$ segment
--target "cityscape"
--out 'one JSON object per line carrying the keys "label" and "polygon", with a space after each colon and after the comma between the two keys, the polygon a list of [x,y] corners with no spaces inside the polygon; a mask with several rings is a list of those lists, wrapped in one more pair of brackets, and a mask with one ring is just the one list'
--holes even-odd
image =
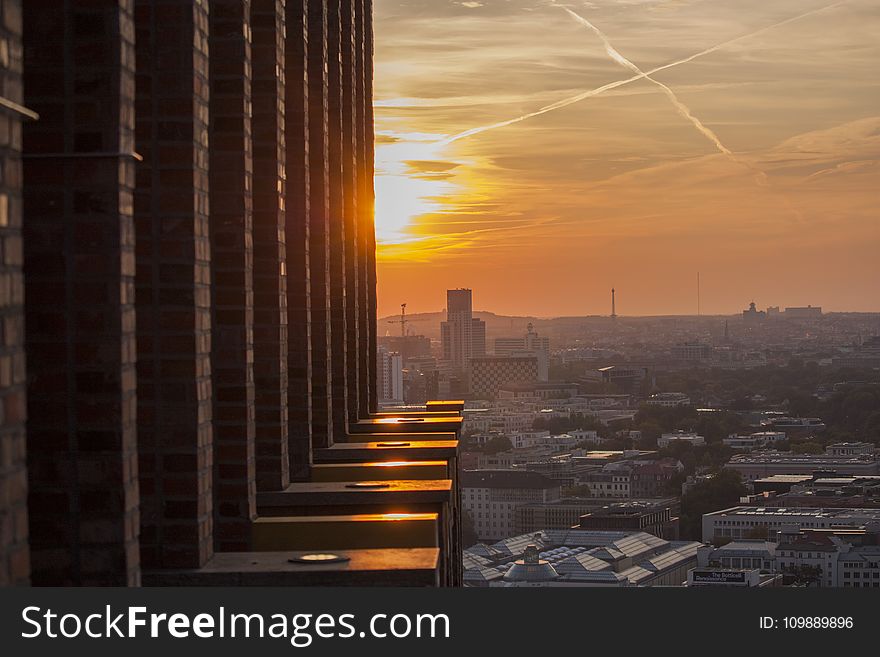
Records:
{"label": "cityscape", "polygon": [[[524,617],[526,630],[500,630],[497,648],[526,635],[544,649],[553,623],[574,612],[599,624],[644,616],[647,641],[695,613],[758,632],[780,627],[764,607],[743,604],[729,589],[824,589],[827,602],[846,589],[880,589],[880,112],[880,0],[478,0],[0,0],[0,609],[15,640],[85,637],[99,616],[107,638],[276,639],[376,639],[450,639]],[[822,610],[823,628],[870,630],[866,606]],[[666,604],[641,591],[625,614],[599,589],[656,588],[690,603]],[[572,589],[582,604],[527,602],[503,588]],[[692,589],[715,590],[739,615],[702,602]],[[111,603],[127,609],[129,636],[114,625]],[[270,606],[279,604],[282,628],[274,636]]]}
{"label": "cityscape", "polygon": [[473,311],[474,290],[448,290],[446,317],[437,323],[437,314],[401,315],[380,319],[378,386],[381,407],[393,413],[421,407],[430,399],[464,399],[460,461],[463,526],[463,583],[465,587],[566,586],[727,586],[880,587],[880,314],[825,313],[817,306],[758,309],[753,301],[737,316],[623,317],[616,313],[616,291],[610,291],[608,316],[550,319],[499,316]]}

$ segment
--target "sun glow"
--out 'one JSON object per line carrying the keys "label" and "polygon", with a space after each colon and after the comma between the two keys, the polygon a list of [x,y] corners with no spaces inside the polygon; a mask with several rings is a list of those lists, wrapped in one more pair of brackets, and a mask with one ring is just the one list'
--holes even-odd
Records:
{"label": "sun glow", "polygon": [[451,181],[447,171],[439,170],[430,165],[441,160],[441,151],[447,146],[443,141],[446,136],[420,133],[396,133],[388,131],[380,133],[376,146],[375,211],[376,237],[380,251],[384,246],[403,245],[424,239],[413,230],[419,217],[441,212],[459,186]]}

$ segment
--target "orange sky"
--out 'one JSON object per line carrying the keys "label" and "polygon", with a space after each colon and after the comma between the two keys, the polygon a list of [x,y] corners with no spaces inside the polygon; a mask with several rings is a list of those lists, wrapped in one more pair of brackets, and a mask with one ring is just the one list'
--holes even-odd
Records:
{"label": "orange sky", "polygon": [[701,275],[703,313],[733,313],[749,305],[820,305],[829,310],[880,311],[880,75],[880,0],[856,0],[835,4],[821,0],[602,0],[556,4],[543,0],[375,0],[376,25],[377,237],[379,244],[379,313],[392,314],[406,301],[410,312],[441,310],[447,287],[473,287],[476,309],[543,316],[608,314],[610,287],[618,288],[618,314],[696,313],[696,273]]}

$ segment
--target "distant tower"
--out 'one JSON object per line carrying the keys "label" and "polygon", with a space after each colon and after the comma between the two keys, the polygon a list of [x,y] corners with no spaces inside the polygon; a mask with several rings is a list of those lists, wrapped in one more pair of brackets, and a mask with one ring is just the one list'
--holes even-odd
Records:
{"label": "distant tower", "polygon": [[615,290],[613,287],[611,291],[612,308],[611,319],[616,319],[617,315],[616,314],[616,305]]}
{"label": "distant tower", "polygon": [[700,274],[698,271],[697,274],[697,317],[701,316],[701,300],[700,279]]}
{"label": "distant tower", "polygon": [[729,342],[730,338],[729,329],[729,321],[725,319],[724,330],[724,340],[725,342]]}

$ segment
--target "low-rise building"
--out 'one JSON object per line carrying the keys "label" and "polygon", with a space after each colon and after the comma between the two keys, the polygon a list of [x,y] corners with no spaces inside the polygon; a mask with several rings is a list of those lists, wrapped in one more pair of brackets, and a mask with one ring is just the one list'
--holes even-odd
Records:
{"label": "low-rise building", "polygon": [[735,540],[754,537],[759,531],[772,540],[778,531],[795,529],[804,530],[808,529],[839,530],[863,527],[880,521],[880,509],[846,508],[798,508],[776,507],[739,506],[702,515],[702,537],[705,544],[727,539]]}
{"label": "low-rise building", "polygon": [[745,481],[750,482],[776,475],[807,475],[820,472],[833,472],[842,475],[863,476],[880,475],[880,461],[875,454],[836,455],[831,453],[819,454],[796,454],[791,452],[761,451],[734,455],[724,467],[739,472]]}
{"label": "low-rise building", "polygon": [[770,431],[763,431],[744,435],[740,434],[731,434],[722,441],[724,445],[734,449],[751,451],[773,446],[778,443],[786,440],[786,434],[782,432]]}
{"label": "low-rise building", "polygon": [[547,530],[510,538],[491,545],[480,544],[466,549],[464,561],[469,566],[464,573],[465,587],[616,587],[683,586],[689,570],[696,566],[699,542],[668,541],[643,532],[611,531],[596,531],[573,528],[565,530]]}
{"label": "low-rise building", "polygon": [[580,517],[578,525],[581,529],[613,531],[620,530],[642,531],[669,540],[677,540],[679,536],[679,519],[677,513],[678,501],[669,502],[641,500],[632,500],[625,502],[616,502],[591,510]]}
{"label": "low-rise building", "polygon": [[647,399],[646,403],[651,406],[655,406],[671,408],[690,405],[691,401],[688,395],[678,392],[665,392],[652,395]]}
{"label": "low-rise building", "polygon": [[664,433],[657,440],[658,448],[662,449],[668,447],[674,443],[683,444],[687,444],[693,447],[697,446],[706,445],[705,437],[697,434],[695,432],[675,431],[676,432]]}

